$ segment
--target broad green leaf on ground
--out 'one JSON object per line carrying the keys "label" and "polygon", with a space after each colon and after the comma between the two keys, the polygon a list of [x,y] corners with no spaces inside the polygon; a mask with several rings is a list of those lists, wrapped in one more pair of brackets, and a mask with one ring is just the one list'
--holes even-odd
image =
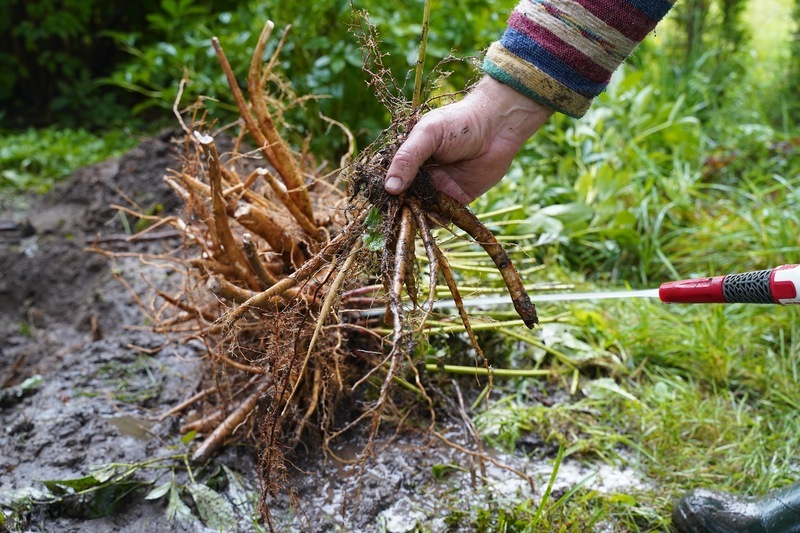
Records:
{"label": "broad green leaf on ground", "polygon": [[212,529],[226,531],[234,527],[238,522],[230,502],[221,495],[207,486],[201,483],[191,483],[187,488],[194,500],[201,519],[206,526]]}
{"label": "broad green leaf on ground", "polygon": [[188,506],[181,500],[180,492],[177,486],[173,484],[171,487],[169,500],[166,512],[167,520],[173,521],[177,520],[183,522],[190,523],[197,520]]}

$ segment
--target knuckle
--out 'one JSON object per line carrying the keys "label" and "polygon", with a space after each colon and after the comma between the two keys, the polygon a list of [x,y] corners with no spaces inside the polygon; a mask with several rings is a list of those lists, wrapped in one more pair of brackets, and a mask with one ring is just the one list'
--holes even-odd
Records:
{"label": "knuckle", "polygon": [[409,149],[404,146],[401,146],[396,153],[393,158],[392,162],[392,166],[406,167],[411,165],[415,163],[415,158],[413,153]]}

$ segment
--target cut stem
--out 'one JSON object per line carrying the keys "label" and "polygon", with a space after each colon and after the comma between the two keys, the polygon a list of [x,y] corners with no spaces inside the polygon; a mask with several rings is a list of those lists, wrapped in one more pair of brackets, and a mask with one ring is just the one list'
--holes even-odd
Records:
{"label": "cut stem", "polygon": [[268,288],[278,282],[277,278],[269,272],[259,258],[255,245],[249,232],[242,235],[242,241],[246,256],[251,267],[261,282],[262,284],[262,288]]}
{"label": "cut stem", "polygon": [[412,101],[412,110],[417,110],[420,104],[422,89],[422,82],[424,71],[424,66],[426,55],[426,51],[430,22],[431,0],[425,0],[423,16],[422,30],[416,65],[414,91]]}
{"label": "cut stem", "polygon": [[218,240],[224,251],[227,261],[223,261],[233,266],[245,282],[252,286],[253,278],[249,270],[246,258],[235,238],[228,223],[226,203],[223,193],[219,157],[214,141],[211,136],[195,132],[194,136],[201,146],[206,155],[208,168],[212,206],[212,211],[214,222],[213,226]]}
{"label": "cut stem", "polygon": [[314,219],[308,192],[298,166],[288,147],[277,131],[276,127],[267,107],[260,73],[261,61],[267,41],[271,34],[275,24],[271,21],[267,21],[260,36],[251,60],[248,78],[248,91],[252,104],[253,110],[262,129],[267,144],[262,144],[266,156],[270,163],[277,171],[286,186],[293,201],[307,218],[313,221]]}
{"label": "cut stem", "polygon": [[260,398],[272,385],[272,377],[265,377],[257,387],[255,391],[242,402],[204,441],[192,456],[191,461],[195,463],[206,461],[224,442],[255,408]]}
{"label": "cut stem", "polygon": [[263,238],[270,246],[271,250],[282,255],[284,262],[288,265],[300,265],[306,259],[298,245],[273,218],[255,205],[244,203],[235,208],[233,215],[237,222],[255,234]]}

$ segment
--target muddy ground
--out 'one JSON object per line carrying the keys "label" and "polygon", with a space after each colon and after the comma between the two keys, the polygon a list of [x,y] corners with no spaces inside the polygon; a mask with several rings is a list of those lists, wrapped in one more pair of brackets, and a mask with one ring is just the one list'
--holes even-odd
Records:
{"label": "muddy ground", "polygon": [[[118,251],[157,252],[179,244],[168,237],[135,244],[124,241],[128,222],[109,206],[133,201],[145,211],[169,212],[179,206],[161,179],[167,169],[179,166],[170,132],[146,141],[122,157],[82,169],[45,196],[0,199],[0,487],[0,507],[10,530],[71,532],[148,531],[218,531],[186,490],[174,502],[168,496],[146,501],[145,494],[174,475],[178,487],[190,483],[183,463],[166,459],[161,470],[138,469],[130,478],[142,483],[124,497],[114,492],[115,505],[97,498],[69,499],[59,505],[35,504],[43,498],[44,480],[65,480],[89,475],[90,468],[115,463],[137,463],[187,452],[193,444],[181,441],[179,416],[159,421],[160,415],[198,390],[205,351],[201,342],[177,343],[150,331],[133,296],[113,274],[120,276],[144,299],[152,296],[152,285],[168,288],[181,282],[174,273],[150,267],[133,258],[110,259],[84,250],[100,239],[105,247]],[[300,505],[293,507],[286,495],[274,502],[276,529],[377,531],[470,530],[470,518],[478,507],[486,508],[499,500],[536,498],[536,492],[521,478],[489,464],[487,484],[471,484],[469,458],[433,442],[421,432],[406,432],[382,439],[379,455],[363,476],[358,510],[353,505],[358,480],[349,468],[330,459],[312,447],[292,456],[291,481]],[[253,521],[258,482],[255,472],[255,450],[243,445],[229,447],[208,467],[198,467],[192,472],[224,498],[237,520],[225,530],[257,531],[261,526]],[[592,472],[599,491],[642,483],[631,471],[602,466],[594,468],[565,463],[557,487],[563,490]],[[535,461],[523,455],[497,457],[532,476],[539,491],[549,474],[551,450],[537,449]],[[354,454],[362,443],[357,435],[339,451],[345,456]],[[237,474],[234,482],[218,467],[221,463]],[[456,439],[462,430],[453,427]]]}

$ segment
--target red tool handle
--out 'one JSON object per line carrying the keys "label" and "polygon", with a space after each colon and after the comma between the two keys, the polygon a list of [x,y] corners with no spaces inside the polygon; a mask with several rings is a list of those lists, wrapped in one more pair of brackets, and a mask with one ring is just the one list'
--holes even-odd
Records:
{"label": "red tool handle", "polygon": [[773,269],[705,278],[691,279],[665,283],[659,287],[659,298],[666,303],[747,303],[787,305],[800,304],[800,264],[778,266]]}

